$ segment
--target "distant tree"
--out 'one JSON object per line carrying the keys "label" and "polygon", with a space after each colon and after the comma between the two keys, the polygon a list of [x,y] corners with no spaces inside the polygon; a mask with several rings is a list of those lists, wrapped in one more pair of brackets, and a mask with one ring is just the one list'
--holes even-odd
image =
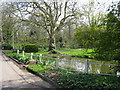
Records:
{"label": "distant tree", "polygon": [[[79,27],[76,29],[75,38],[74,38],[77,43],[78,43],[80,47],[87,48],[95,48],[97,43],[99,42],[99,37],[101,32],[104,31],[105,27],[104,24],[105,14],[104,14],[100,12],[98,12],[96,14],[95,10],[95,8],[97,12],[97,10],[99,11],[100,7],[99,9],[100,5],[98,4],[94,4],[96,3],[93,1],[91,1],[87,4],[83,5],[82,9],[81,7],[82,10],[81,10],[83,14],[79,21],[80,23]],[[96,5],[96,7],[94,6]]]}
{"label": "distant tree", "polygon": [[5,43],[12,44],[14,48],[14,37],[16,32],[15,29],[15,24],[17,23],[17,19],[14,17],[13,17],[11,12],[10,12],[12,8],[11,6],[4,6],[7,4],[3,4],[3,6],[1,10],[2,14],[2,23],[1,21],[2,27],[2,34],[3,42]]}

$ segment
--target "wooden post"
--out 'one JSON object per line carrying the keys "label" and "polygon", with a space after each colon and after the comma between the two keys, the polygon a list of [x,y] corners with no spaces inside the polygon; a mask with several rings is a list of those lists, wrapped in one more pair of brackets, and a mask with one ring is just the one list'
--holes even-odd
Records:
{"label": "wooden post", "polygon": [[120,72],[118,70],[117,72],[117,77],[119,77],[120,76]]}
{"label": "wooden post", "polygon": [[24,58],[24,53],[26,52],[22,51],[22,55]]}
{"label": "wooden post", "polygon": [[85,63],[85,73],[88,73],[88,60],[86,60]]}

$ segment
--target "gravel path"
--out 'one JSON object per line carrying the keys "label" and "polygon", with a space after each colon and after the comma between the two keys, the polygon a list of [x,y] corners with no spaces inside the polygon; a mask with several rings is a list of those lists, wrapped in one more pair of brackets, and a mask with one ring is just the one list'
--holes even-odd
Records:
{"label": "gravel path", "polygon": [[[0,89],[2,85],[2,88],[52,88],[53,86],[48,83],[40,78],[41,77],[38,77],[26,71],[22,70],[15,65],[11,60],[1,53],[1,50],[0,53],[0,76],[1,74],[0,79]],[[2,84],[1,82],[2,80]]]}

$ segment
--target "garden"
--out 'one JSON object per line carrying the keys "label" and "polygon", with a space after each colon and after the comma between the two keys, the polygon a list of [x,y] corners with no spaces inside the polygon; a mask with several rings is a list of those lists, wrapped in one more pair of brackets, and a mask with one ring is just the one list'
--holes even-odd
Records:
{"label": "garden", "polygon": [[[23,53],[22,51],[18,53],[18,51],[16,50],[3,50],[7,55],[12,57],[16,59],[20,62],[25,63],[23,64],[28,65],[27,68],[28,71],[40,74],[44,76],[49,78],[50,79],[55,83],[61,88],[71,88],[75,90],[77,89],[78,90],[82,88],[96,89],[109,88],[120,88],[120,82],[119,84],[120,78],[120,77],[115,76],[103,75],[90,74],[78,72],[77,71],[73,71],[70,69],[64,70],[66,69],[57,68],[56,64],[56,60],[58,60],[54,57],[57,57],[61,55],[63,56],[66,55],[73,57],[78,56],[84,56],[82,57],[87,58],[92,55],[93,50],[91,49],[87,50],[87,51],[83,49],[71,49],[63,48],[60,50],[55,50],[58,51],[62,54],[49,54],[49,52],[44,50],[44,52],[33,52],[32,51],[33,55],[31,59],[31,53],[25,52],[23,58]],[[32,59],[37,61],[37,63],[32,65],[29,65],[29,61]],[[111,63],[115,63],[115,61],[109,61],[109,64]],[[99,60],[95,62],[101,62]],[[104,63],[108,63],[108,62],[105,61]],[[42,54],[42,56],[39,55]],[[88,57],[86,57],[87,55]],[[93,61],[95,61],[94,59]],[[74,52],[71,52],[72,51]]]}
{"label": "garden", "polygon": [[[118,75],[120,72],[120,12],[120,1],[116,2],[112,0],[114,2],[107,1],[109,2],[99,2],[99,0],[91,0],[87,3],[79,5],[75,0],[71,1],[72,0],[67,0],[64,2],[61,1],[57,2],[51,2],[44,0],[38,0],[35,2],[26,2],[4,3],[2,4],[3,8],[0,10],[2,13],[2,28],[0,38],[0,44],[3,52],[9,57],[24,65],[28,71],[42,75],[48,78],[58,85],[59,87],[64,88],[71,88],[75,90],[80,90],[81,88],[96,89],[100,89],[104,88],[109,89],[120,88],[120,76]],[[108,7],[107,4],[102,3],[108,3]]]}

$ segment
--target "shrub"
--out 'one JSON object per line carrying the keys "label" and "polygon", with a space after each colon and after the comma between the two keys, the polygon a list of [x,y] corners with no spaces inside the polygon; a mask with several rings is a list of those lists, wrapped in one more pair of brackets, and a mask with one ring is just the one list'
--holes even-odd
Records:
{"label": "shrub", "polygon": [[5,50],[12,50],[13,48],[10,44],[4,43],[6,44],[2,44],[2,49]]}
{"label": "shrub", "polygon": [[28,44],[23,46],[23,50],[26,52],[38,52],[38,46],[34,44]]}

